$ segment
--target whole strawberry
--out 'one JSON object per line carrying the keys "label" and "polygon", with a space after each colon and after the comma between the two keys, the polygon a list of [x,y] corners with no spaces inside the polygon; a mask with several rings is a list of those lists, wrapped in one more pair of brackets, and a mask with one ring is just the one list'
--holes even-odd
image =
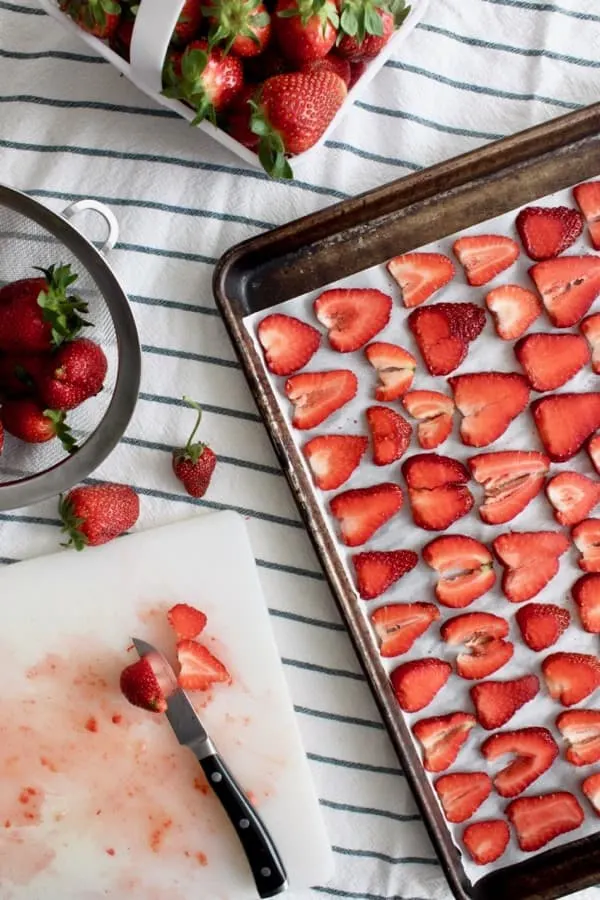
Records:
{"label": "whole strawberry", "polygon": [[37,380],[37,394],[43,405],[52,409],[65,410],[73,409],[89,398],[97,394],[102,389],[107,370],[107,361],[103,350],[94,342],[85,338],[80,338],[64,345],[46,361],[43,373]]}
{"label": "whole strawberry", "polygon": [[300,71],[308,73],[324,69],[330,70],[339,75],[349,89],[351,78],[351,65],[349,61],[333,53],[329,53],[328,55],[322,58],[310,61],[305,63],[301,66]]}
{"label": "whole strawberry", "polygon": [[0,413],[5,431],[27,443],[44,443],[58,437],[67,452],[72,453],[77,450],[76,442],[65,420],[65,412],[42,408],[36,401],[28,399],[19,399],[4,401]]}
{"label": "whole strawberry", "polygon": [[194,39],[199,31],[202,19],[202,0],[185,0],[172,36],[172,42],[176,45],[185,45]]}
{"label": "whole strawberry", "polygon": [[382,0],[342,0],[340,23],[340,33],[337,49],[338,54],[352,62],[368,61],[376,57],[387,43],[396,29],[400,27],[410,11],[404,0],[392,0],[391,4]]}
{"label": "whole strawberry", "polygon": [[243,70],[241,61],[235,56],[226,54],[219,48],[210,49],[208,43],[204,40],[191,42],[183,53],[175,52],[169,55],[165,66],[163,95],[171,98],[183,100],[191,105],[197,112],[192,124],[197,124],[207,118],[216,124],[216,115],[226,109],[233,101],[243,86]]}
{"label": "whole strawberry", "polygon": [[160,654],[151,652],[125,668],[121,673],[120,680],[120,689],[127,700],[133,705],[152,712],[161,713],[167,711],[167,699],[178,687],[177,682],[172,672],[168,670],[166,665]]}
{"label": "whole strawberry", "polygon": [[225,131],[232,137],[244,146],[255,151],[259,143],[259,136],[252,131],[250,126],[253,109],[250,102],[256,94],[256,85],[246,85],[228,109],[221,124]]}
{"label": "whole strawberry", "polygon": [[70,536],[66,546],[72,546],[81,551],[86,545],[95,546],[103,544],[122,534],[135,524],[139,516],[139,498],[134,489],[127,485],[114,483],[100,483],[76,487],[60,498],[59,512],[63,525],[63,531]]}
{"label": "whole strawberry", "polygon": [[321,58],[327,55],[335,43],[338,31],[339,17],[334,0],[277,0],[276,9],[276,32],[279,45],[285,57],[295,65]]}
{"label": "whole strawberry", "polygon": [[202,412],[200,406],[189,398],[183,397],[184,401],[192,408],[197,411],[197,417],[195,425],[185,446],[173,450],[172,459],[173,470],[176,476],[183,484],[187,493],[194,497],[201,498],[208,488],[217,462],[217,458],[213,451],[205,444],[200,442],[194,443],[194,438],[200,424]]}
{"label": "whole strawberry", "polygon": [[213,0],[204,8],[211,24],[209,32],[209,44],[213,46],[222,44],[225,53],[231,52],[240,57],[249,58],[261,54],[267,45],[271,35],[271,18],[264,4],[259,0]]}
{"label": "whole strawberry", "polygon": [[130,61],[130,50],[135,22],[135,18],[122,18],[115,32],[110,39],[110,45],[111,49],[128,62]]}
{"label": "whole strawberry", "polygon": [[115,0],[61,0],[60,7],[66,13],[84,30],[102,39],[109,40],[113,37],[119,25],[121,10],[120,3]]}
{"label": "whole strawberry", "polygon": [[21,354],[0,356],[0,396],[4,399],[13,399],[34,396],[37,380],[41,377],[47,362],[46,355]]}

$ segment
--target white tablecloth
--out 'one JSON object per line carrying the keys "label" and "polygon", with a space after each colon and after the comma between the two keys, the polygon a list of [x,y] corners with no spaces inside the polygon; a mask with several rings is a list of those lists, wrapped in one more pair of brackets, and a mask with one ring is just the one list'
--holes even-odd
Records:
{"label": "white tablecloth", "polygon": [[[341,199],[598,100],[600,89],[600,7],[597,0],[432,0],[427,14],[398,56],[389,62],[311,166],[292,184],[272,183],[180,120],[171,118],[37,8],[34,0],[0,0],[0,180],[26,191],[57,210],[76,197],[91,196],[111,204],[120,219],[122,240],[110,259],[130,295],[145,351],[141,398],[126,437],[96,476],[133,483],[142,496],[141,530],[207,509],[235,508],[246,516],[261,577],[335,854],[336,873],[330,884],[317,887],[314,895],[371,900],[448,897],[449,892],[319,568],[212,300],[212,264],[231,244]],[[197,503],[181,493],[170,472],[169,448],[186,437],[191,415],[180,409],[180,395],[190,393],[205,406],[203,434],[221,458],[208,498]],[[5,563],[55,550],[59,540],[54,501],[0,517],[0,555]]]}

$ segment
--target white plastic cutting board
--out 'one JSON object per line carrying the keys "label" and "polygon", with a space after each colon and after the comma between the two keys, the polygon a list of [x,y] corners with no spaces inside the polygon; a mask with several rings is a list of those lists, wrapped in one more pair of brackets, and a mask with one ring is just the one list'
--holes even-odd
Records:
{"label": "white plastic cutting board", "polygon": [[147,639],[172,654],[173,640],[163,614],[174,602],[188,602],[204,610],[209,620],[203,638],[231,669],[233,685],[217,685],[209,695],[196,694],[206,726],[233,772],[255,801],[281,853],[294,891],[325,881],[330,874],[331,854],[268,618],[243,520],[232,512],[207,515],[114,541],[105,547],[65,552],[9,567],[0,574],[0,899],[7,900],[99,900],[106,897],[151,900],[241,900],[258,896],[237,840],[191,753],[178,745],[165,718],[131,707],[118,692],[119,671],[137,656],[129,647],[131,634]]}

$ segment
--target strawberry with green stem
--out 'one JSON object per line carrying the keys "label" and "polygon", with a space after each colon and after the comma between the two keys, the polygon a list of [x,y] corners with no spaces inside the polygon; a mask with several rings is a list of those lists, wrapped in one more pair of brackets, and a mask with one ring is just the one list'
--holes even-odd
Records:
{"label": "strawberry with green stem", "polygon": [[45,409],[32,399],[17,399],[5,401],[2,406],[1,413],[3,427],[6,432],[28,443],[46,443],[57,436],[64,448],[70,454],[75,453],[78,448],[74,437],[67,423],[64,411]]}
{"label": "strawberry with green stem", "polygon": [[202,7],[203,14],[208,16],[211,24],[208,36],[209,47],[222,46],[224,54],[231,52],[236,56],[245,58],[257,56],[265,49],[271,37],[271,18],[264,4],[259,0],[212,0],[211,4]]}
{"label": "strawberry with green stem", "polygon": [[140,507],[138,495],[133,488],[127,485],[114,483],[99,483],[76,487],[59,498],[59,512],[63,525],[62,531],[70,537],[65,546],[72,546],[79,551],[88,546],[95,546],[103,544],[122,534],[135,524],[139,516]]}
{"label": "strawberry with green stem", "polygon": [[201,408],[195,401],[183,396],[184,402],[198,413],[196,422],[185,446],[173,450],[172,459],[173,470],[176,476],[183,484],[188,494],[197,498],[204,496],[209,485],[217,462],[217,458],[212,449],[202,442],[194,442],[195,436],[200,425],[202,414]]}
{"label": "strawberry with green stem", "polygon": [[197,112],[191,124],[196,125],[207,118],[215,125],[217,115],[231,105],[244,86],[242,62],[236,56],[228,55],[220,48],[211,48],[205,39],[189,43],[183,53],[176,51],[168,55],[165,65],[163,76],[164,85],[163,95],[169,98],[186,101]]}
{"label": "strawberry with green stem", "polygon": [[114,35],[119,25],[121,14],[121,4],[116,0],[62,0],[59,7],[66,13],[84,30],[103,40],[110,40]]}
{"label": "strawberry with green stem", "polygon": [[275,25],[278,43],[285,57],[296,66],[307,62],[325,57],[334,46],[338,34],[339,18],[336,3],[331,0],[277,0]]}
{"label": "strawberry with green stem", "polygon": [[339,55],[353,62],[361,62],[375,58],[387,43],[393,34],[402,24],[410,12],[411,7],[406,5],[405,0],[392,0],[388,2],[380,0],[342,0],[337,51]]}

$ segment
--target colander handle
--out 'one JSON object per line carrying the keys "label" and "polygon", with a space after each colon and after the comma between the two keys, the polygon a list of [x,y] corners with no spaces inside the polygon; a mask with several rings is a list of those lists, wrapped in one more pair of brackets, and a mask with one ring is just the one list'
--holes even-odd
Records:
{"label": "colander handle", "polygon": [[103,244],[99,247],[99,251],[104,254],[108,252],[114,247],[118,240],[119,234],[119,227],[117,219],[111,209],[102,203],[91,199],[81,199],[67,206],[62,212],[62,216],[67,219],[71,219],[81,212],[91,210],[95,212],[103,218],[108,228],[108,234]]}

